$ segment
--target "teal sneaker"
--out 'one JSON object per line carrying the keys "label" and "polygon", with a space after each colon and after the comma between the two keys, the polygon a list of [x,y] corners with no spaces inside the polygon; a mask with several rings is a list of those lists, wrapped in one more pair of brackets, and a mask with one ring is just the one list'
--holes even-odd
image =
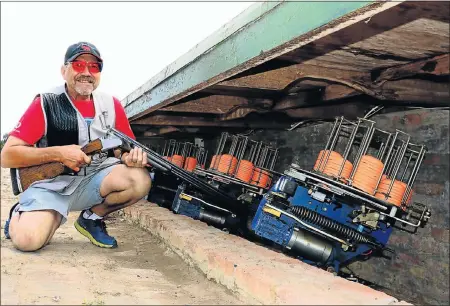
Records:
{"label": "teal sneaker", "polygon": [[77,230],[84,236],[88,238],[93,244],[99,247],[106,248],[116,248],[118,245],[116,239],[108,234],[105,222],[101,219],[94,220],[88,219],[83,218],[83,210],[79,216],[74,225]]}

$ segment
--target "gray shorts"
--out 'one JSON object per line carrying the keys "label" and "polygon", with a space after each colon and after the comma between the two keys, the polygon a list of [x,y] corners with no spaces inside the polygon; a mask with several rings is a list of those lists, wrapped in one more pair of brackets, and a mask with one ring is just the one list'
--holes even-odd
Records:
{"label": "gray shorts", "polygon": [[18,207],[18,212],[25,212],[41,210],[54,210],[61,214],[63,218],[61,224],[67,221],[67,218],[70,211],[81,211],[103,202],[104,198],[100,194],[100,186],[105,177],[113,170],[116,165],[113,165],[98,172],[83,179],[80,184],[72,194],[68,195],[62,195],[54,191],[31,186],[20,195],[19,200],[20,205]]}

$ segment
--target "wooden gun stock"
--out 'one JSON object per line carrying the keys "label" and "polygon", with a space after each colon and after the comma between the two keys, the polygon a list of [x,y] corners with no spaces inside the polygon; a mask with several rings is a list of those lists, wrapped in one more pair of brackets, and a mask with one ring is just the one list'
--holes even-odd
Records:
{"label": "wooden gun stock", "polygon": [[[63,164],[58,162],[52,162],[44,164],[21,168],[15,169],[11,169],[11,175],[13,190],[14,195],[17,195],[29,188],[30,185],[35,182],[41,180],[54,178],[66,172],[73,171],[67,167]],[[83,146],[81,149],[86,155],[91,155],[101,151],[103,149],[103,145],[100,139],[97,139]]]}

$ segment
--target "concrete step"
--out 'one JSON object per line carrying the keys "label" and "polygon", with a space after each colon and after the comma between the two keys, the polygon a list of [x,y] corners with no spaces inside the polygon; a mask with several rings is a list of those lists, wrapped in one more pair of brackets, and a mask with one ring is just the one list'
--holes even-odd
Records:
{"label": "concrete step", "polygon": [[139,225],[158,237],[187,262],[201,270],[209,278],[225,286],[237,294],[244,301],[250,304],[274,304],[285,305],[290,304],[329,305],[412,305],[404,301],[399,301],[395,298],[384,293],[354,282],[349,281],[285,255],[256,244],[236,236],[228,234],[206,224],[181,215],[177,215],[166,209],[145,201],[141,201],[123,210],[122,214],[126,219]]}

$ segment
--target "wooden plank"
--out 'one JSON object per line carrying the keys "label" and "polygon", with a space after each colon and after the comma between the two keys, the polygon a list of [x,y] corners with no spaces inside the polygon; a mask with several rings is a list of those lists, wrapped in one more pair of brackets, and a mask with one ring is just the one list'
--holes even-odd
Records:
{"label": "wooden plank", "polygon": [[310,96],[308,92],[298,92],[297,94],[293,96],[289,96],[277,102],[273,108],[274,111],[279,111],[288,109],[295,108],[307,105],[308,101],[310,100],[309,96]]}
{"label": "wooden plank", "polygon": [[442,83],[418,79],[404,79],[402,80],[390,81],[386,82],[379,86],[378,90],[380,90],[381,94],[388,100],[407,101],[408,103],[417,102],[425,103],[431,105],[436,106],[449,107],[450,95],[450,82]]}
{"label": "wooden plank", "polygon": [[261,98],[272,99],[280,97],[284,94],[278,90],[274,90],[257,88],[239,87],[233,86],[217,85],[217,84],[200,91],[203,93],[219,95],[227,95],[243,97],[248,98]]}
{"label": "wooden plank", "polygon": [[285,54],[280,59],[309,64],[346,70],[363,70],[367,71],[377,68],[384,68],[448,52],[449,48],[449,26],[450,6],[445,2],[417,2],[407,1],[389,10],[384,11],[371,17],[363,22],[356,23],[337,32],[315,41],[303,47]]}
{"label": "wooden plank", "polygon": [[212,95],[210,96],[201,98],[171,106],[168,106],[159,110],[159,111],[170,112],[202,113],[219,114],[225,113],[230,109],[238,105],[248,105],[248,99],[241,97],[226,96],[220,95]]}
{"label": "wooden plank", "polygon": [[319,66],[303,64],[295,64],[290,66],[272,70],[263,73],[246,76],[226,81],[221,82],[220,85],[237,86],[260,88],[266,88],[274,90],[283,90],[298,79],[305,78],[329,81],[341,83],[350,87],[363,91],[364,89],[358,85],[355,81],[360,82],[366,80],[370,80],[370,74],[365,72],[351,71],[345,71],[338,69],[326,68]]}
{"label": "wooden plank", "polygon": [[325,87],[322,98],[323,101],[330,101],[347,98],[361,94],[362,93],[358,91],[353,88],[346,86],[338,84],[330,84],[329,86]]}
{"label": "wooden plank", "polygon": [[[365,71],[399,65],[431,56],[448,52],[449,48],[449,28],[448,23],[426,19],[420,19],[378,34],[371,37],[365,38],[354,43],[349,42],[345,45],[337,40],[338,38],[327,37],[313,44],[303,47],[294,53],[290,53],[282,56],[281,59],[312,65],[318,65],[327,68],[331,68],[358,71]],[[365,32],[365,28],[372,23],[365,24],[361,23],[360,28],[360,32]],[[344,29],[341,37],[346,37],[346,32]],[[347,35],[352,35],[349,30]],[[340,37],[336,33],[335,37]]]}
{"label": "wooden plank", "polygon": [[148,131],[146,131],[139,137],[149,137],[166,134],[179,131],[179,129],[175,127],[171,126],[166,126],[168,127],[164,127],[154,130],[156,129],[152,129]]}
{"label": "wooden plank", "polygon": [[[370,74],[361,72],[337,70],[303,64],[298,64],[273,70],[264,73],[237,78],[229,81],[222,82],[222,84],[238,86],[245,86],[249,87],[254,86],[272,86],[273,89],[282,89],[301,78],[313,78],[335,82],[350,88],[345,94],[354,95],[360,93],[372,96],[382,100],[404,100],[412,97],[412,102],[421,100],[423,102],[427,101],[440,103],[445,97],[444,93],[448,92],[449,84],[442,84],[419,80],[408,82],[403,82],[395,84],[390,81],[385,83],[392,83],[384,86],[372,82]],[[426,90],[432,90],[432,87],[435,92],[429,94],[428,101]],[[405,92],[408,85],[414,94]],[[443,70],[442,65],[446,64],[441,64],[438,68]],[[416,88],[418,86],[425,86],[422,89]],[[276,86],[280,88],[273,88]]]}
{"label": "wooden plank", "polygon": [[134,126],[138,126],[142,125],[149,126],[171,126],[178,127],[176,126],[195,127],[213,127],[232,128],[236,127],[251,128],[285,128],[292,122],[286,121],[281,122],[278,120],[256,119],[257,120],[239,120],[221,121],[216,118],[209,118],[194,116],[163,115],[154,115],[152,116],[138,119],[131,124]]}
{"label": "wooden plank", "polygon": [[273,106],[273,101],[269,99],[249,99],[241,97],[227,96],[215,95],[205,97],[186,102],[171,106],[159,109],[158,112],[182,112],[187,113],[210,114],[215,114],[219,115],[224,114],[228,112],[232,109],[238,106],[261,107],[265,108],[269,108]]}
{"label": "wooden plank", "polygon": [[415,62],[404,65],[389,68],[382,71],[374,82],[375,84],[386,81],[391,80],[395,80],[412,76],[417,75],[433,75],[440,76],[449,74],[449,53],[437,56],[428,59],[420,60]]}
{"label": "wooden plank", "polygon": [[335,118],[337,116],[344,116],[349,119],[352,119],[363,116],[368,106],[367,104],[356,102],[358,103],[334,104],[317,107],[299,108],[286,110],[285,113],[291,117],[299,119],[318,119],[327,120]]}

